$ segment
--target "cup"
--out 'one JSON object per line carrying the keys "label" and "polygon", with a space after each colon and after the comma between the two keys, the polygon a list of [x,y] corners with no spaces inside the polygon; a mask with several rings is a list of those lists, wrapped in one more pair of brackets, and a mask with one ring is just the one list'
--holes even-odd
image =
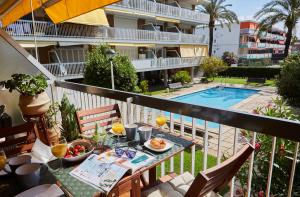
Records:
{"label": "cup", "polygon": [[141,126],[143,127],[139,127],[138,129],[140,140],[140,144],[144,144],[147,141],[151,139],[152,131],[152,127],[146,126]]}
{"label": "cup", "polygon": [[135,138],[137,130],[137,125],[135,124],[128,124],[130,125],[125,125],[126,135],[127,141],[133,141]]}
{"label": "cup", "polygon": [[21,156],[14,157],[10,159],[8,163],[10,167],[12,173],[15,173],[16,169],[24,164],[28,164],[31,163],[31,156],[29,155],[19,155]]}
{"label": "cup", "polygon": [[17,168],[15,172],[20,182],[26,189],[39,185],[40,177],[40,173],[41,165],[37,163],[31,163],[29,164],[25,164]]}

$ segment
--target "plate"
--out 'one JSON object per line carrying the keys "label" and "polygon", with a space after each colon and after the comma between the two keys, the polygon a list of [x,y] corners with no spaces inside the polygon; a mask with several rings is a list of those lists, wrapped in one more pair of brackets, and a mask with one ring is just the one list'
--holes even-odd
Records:
{"label": "plate", "polygon": [[170,149],[174,146],[174,143],[171,142],[165,139],[163,140],[167,143],[166,144],[165,148],[161,149],[156,149],[150,146],[152,145],[150,143],[151,139],[147,141],[144,143],[144,146],[150,150],[157,152],[164,152]]}
{"label": "plate", "polygon": [[109,129],[109,133],[113,134],[115,136],[125,136],[126,134],[125,130],[122,134],[117,134],[111,129]]}

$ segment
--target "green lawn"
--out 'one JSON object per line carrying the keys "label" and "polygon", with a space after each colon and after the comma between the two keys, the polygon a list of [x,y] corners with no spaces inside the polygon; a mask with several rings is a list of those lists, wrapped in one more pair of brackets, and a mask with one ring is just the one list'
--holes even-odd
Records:
{"label": "green lawn", "polygon": [[[202,171],[203,169],[203,154],[204,154],[201,150],[197,149],[196,150],[195,167],[195,171],[196,173]],[[188,171],[191,172],[191,152],[190,150],[186,150],[184,153],[184,171]],[[174,157],[174,171],[176,174],[180,174],[180,154]],[[215,166],[217,163],[217,158],[213,156],[209,155],[208,154],[208,159],[207,168]],[[165,162],[165,171],[167,175],[170,171],[170,160],[169,160]],[[157,177],[160,177],[161,173],[161,169],[159,165],[157,168]]]}
{"label": "green lawn", "polygon": [[247,78],[228,78],[218,77],[214,79],[214,82],[224,83],[226,81],[227,84],[239,84],[255,86],[275,86],[275,80],[266,80],[266,83],[265,84],[249,83],[248,85],[247,80]]}

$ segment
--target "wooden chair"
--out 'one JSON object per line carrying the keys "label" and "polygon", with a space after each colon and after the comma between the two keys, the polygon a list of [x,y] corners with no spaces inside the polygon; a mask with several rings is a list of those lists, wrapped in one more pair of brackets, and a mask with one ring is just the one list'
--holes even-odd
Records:
{"label": "wooden chair", "polygon": [[226,186],[244,163],[249,157],[254,150],[254,148],[249,144],[247,144],[236,154],[218,166],[212,168],[205,171],[201,172],[194,178],[193,175],[187,172],[181,175],[169,178],[165,177],[161,178],[168,181],[159,184],[147,190],[143,191],[142,196],[147,197],[174,197],[201,197],[205,196],[214,197],[219,195],[212,191],[218,191]]}
{"label": "wooden chair", "polygon": [[27,152],[31,152],[31,150],[36,139],[39,138],[39,134],[37,129],[36,124],[32,123],[33,122],[29,122],[21,125],[9,128],[0,128],[0,139],[5,137],[5,140],[0,142],[0,149],[4,149],[5,152],[7,156],[11,156]]}
{"label": "wooden chair", "polygon": [[114,119],[120,119],[121,115],[118,104],[113,104],[115,105],[111,105],[92,109],[78,111],[76,112],[78,125],[81,133],[87,131],[94,129],[95,129],[95,124],[99,122],[98,126],[103,127],[111,125]]}

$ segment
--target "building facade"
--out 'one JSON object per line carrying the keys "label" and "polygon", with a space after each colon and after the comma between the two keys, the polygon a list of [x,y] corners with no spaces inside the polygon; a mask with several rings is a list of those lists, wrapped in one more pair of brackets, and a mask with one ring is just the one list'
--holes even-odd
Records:
{"label": "building facade", "polygon": [[[238,24],[232,24],[230,29],[227,28],[227,26],[222,27],[217,25],[214,30],[213,53],[216,57],[221,57],[225,51],[233,52],[235,54],[239,57],[240,64],[251,62],[261,62],[270,60],[280,60],[284,52],[286,36],[285,32],[276,28],[273,28],[267,32],[258,33],[258,23],[251,21],[243,21]],[[196,35],[207,35],[209,31],[207,27],[198,27],[196,31]]]}
{"label": "building facade", "polygon": [[[198,66],[202,58],[207,56],[208,50],[207,44],[208,40],[207,35],[199,35],[195,34],[195,29],[197,25],[202,25],[208,23],[209,16],[196,11],[195,8],[199,1],[195,0],[182,0],[178,1],[168,0],[123,0],[118,3],[105,7],[104,9],[95,11],[94,16],[89,16],[80,20],[80,24],[76,21],[72,20],[59,24],[53,24],[41,10],[37,10],[34,14],[34,20],[32,20],[31,15],[24,18],[5,28],[6,32],[10,34],[15,40],[29,51],[34,56],[38,55],[38,59],[50,72],[59,77],[70,78],[82,77],[86,53],[91,50],[92,46],[104,43],[110,45],[120,54],[126,55],[131,59],[134,66],[139,74],[142,78],[150,73],[157,75],[163,75],[166,83],[169,76],[174,70],[184,68],[189,70],[192,75],[194,75],[194,68]],[[99,16],[101,16],[103,21],[99,21]],[[38,46],[37,53],[34,47]]]}

